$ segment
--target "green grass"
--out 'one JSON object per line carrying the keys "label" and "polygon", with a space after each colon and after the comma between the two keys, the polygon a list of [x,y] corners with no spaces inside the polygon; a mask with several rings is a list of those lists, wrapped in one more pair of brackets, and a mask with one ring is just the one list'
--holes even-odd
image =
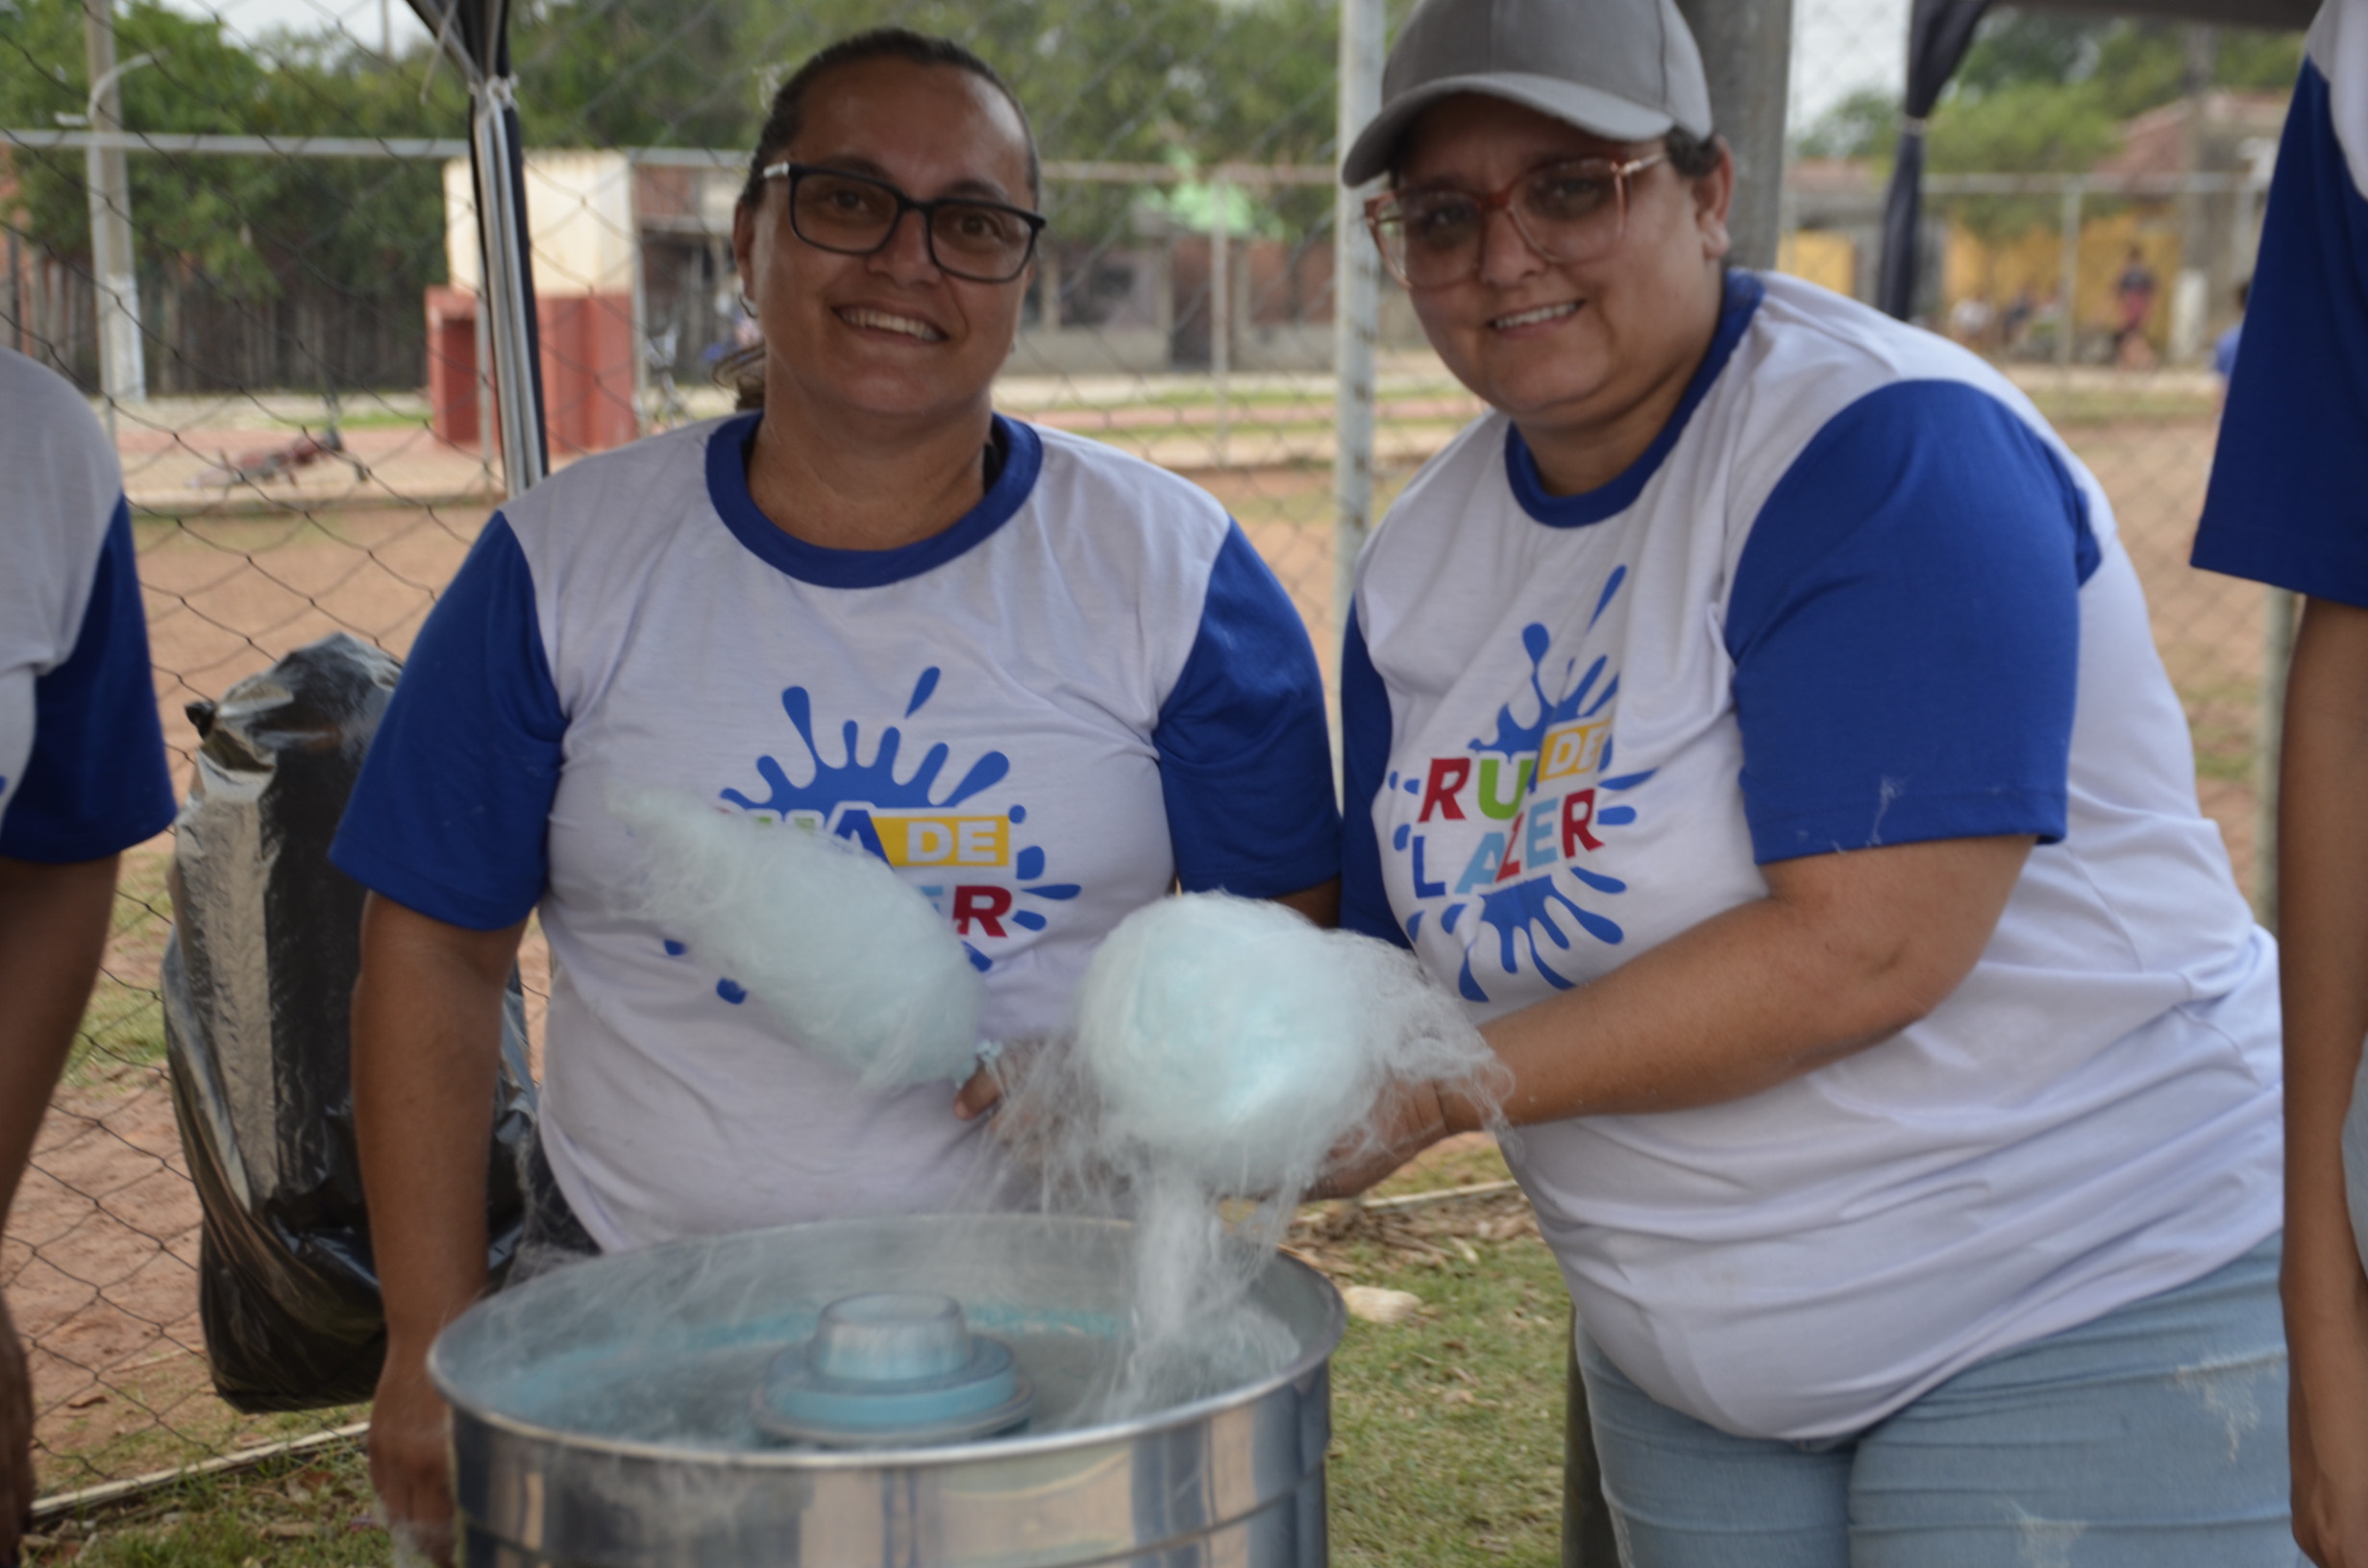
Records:
{"label": "green grass", "polygon": [[29,1541],[23,1557],[29,1568],[72,1562],[86,1568],[331,1568],[385,1563],[391,1557],[388,1536],[368,1520],[371,1504],[366,1463],[357,1442],[277,1459],[234,1475],[196,1478],[146,1494],[125,1506],[71,1519],[44,1519]]}
{"label": "green grass", "polygon": [[1385,1327],[1355,1320],[1332,1363],[1335,1434],[1329,1474],[1334,1561],[1346,1565],[1558,1563],[1562,1489],[1562,1414],[1567,1299],[1550,1253],[1536,1238],[1465,1243],[1479,1260],[1420,1266],[1380,1255],[1353,1271],[1352,1282],[1412,1291],[1424,1300],[1424,1311],[1403,1324]]}

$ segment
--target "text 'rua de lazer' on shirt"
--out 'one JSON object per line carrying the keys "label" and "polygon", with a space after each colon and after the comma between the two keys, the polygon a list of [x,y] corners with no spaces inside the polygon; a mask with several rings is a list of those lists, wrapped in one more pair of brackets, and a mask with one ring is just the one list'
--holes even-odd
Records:
{"label": "text 'rua de lazer' on shirt", "polygon": [[[1008,870],[1028,895],[1056,903],[1076,897],[1077,886],[1043,883],[1047,852],[1036,845],[1015,845],[1013,833],[1029,820],[1026,805],[1015,802],[999,810],[959,809],[1010,777],[1010,759],[1000,747],[983,751],[939,799],[931,798],[952,751],[944,740],[931,744],[907,776],[895,772],[904,735],[899,725],[885,725],[865,762],[860,722],[850,718],[843,726],[844,759],[833,763],[816,740],[812,696],[804,686],[790,686],[781,693],[781,706],[806,751],[808,781],[799,785],[775,756],[759,756],[754,767],[770,792],[762,800],[727,787],[720,797],[762,820],[851,841],[900,870],[941,868],[953,871]],[[1020,905],[1015,890],[1001,881],[915,883],[963,937],[1000,940],[1046,929],[1047,915]],[[910,722],[938,695],[943,672],[934,664],[919,672],[902,714]],[[973,945],[972,959],[984,969],[991,958]]]}
{"label": "text 'rua de lazer' on shirt", "polygon": [[[1505,827],[1483,832],[1453,890],[1465,894],[1483,884],[1509,880],[1604,845],[1593,830],[1597,805],[1597,788],[1580,787],[1552,798],[1528,798],[1532,784],[1542,793],[1595,773],[1611,723],[1606,718],[1549,731],[1544,752],[1513,758],[1434,757],[1420,785],[1421,800],[1417,822],[1430,822],[1435,812],[1444,821],[1468,821],[1462,800],[1469,793],[1483,818],[1505,821]],[[1412,834],[1416,896],[1434,897],[1447,893],[1446,882],[1426,877],[1423,834]],[[1506,762],[1514,775],[1510,798],[1498,798]],[[1477,788],[1468,790],[1477,763]]]}
{"label": "text 'rua de lazer' on shirt", "polygon": [[[1025,807],[1016,806],[1003,816],[890,811],[860,801],[843,803],[829,811],[798,811],[779,816],[760,809],[750,814],[761,822],[784,821],[790,828],[849,840],[900,870],[943,868],[950,871],[1011,870],[1024,882],[1042,877],[1046,859],[1043,848],[1031,845],[1013,851],[1012,828],[1026,820]],[[915,883],[916,890],[951,919],[959,935],[1006,938],[1005,920],[1027,930],[1043,930],[1046,918],[1032,910],[1017,908],[1013,889],[997,883]],[[1075,893],[1061,886],[1036,886],[1026,890],[1039,896],[1059,899]]]}
{"label": "text 'rua de lazer' on shirt", "polygon": [[[1601,803],[1600,793],[1633,788],[1649,774],[1609,778],[1618,678],[1600,654],[1580,674],[1575,655],[1561,674],[1562,696],[1550,696],[1543,681],[1552,634],[1535,622],[1521,628],[1535,715],[1524,721],[1510,701],[1499,708],[1493,739],[1474,739],[1461,754],[1431,757],[1422,776],[1392,772],[1387,783],[1420,798],[1413,824],[1399,823],[1392,847],[1409,856],[1412,889],[1417,899],[1467,894],[1487,886],[1516,880],[1605,847],[1596,827],[1625,825],[1636,818],[1632,805]],[[1470,850],[1439,860],[1426,823],[1504,822],[1501,828],[1453,830],[1458,845],[1468,839]],[[1625,567],[1614,570],[1600,597],[1595,617],[1615,599],[1625,578]],[[1460,872],[1448,870],[1453,859],[1464,861]]]}

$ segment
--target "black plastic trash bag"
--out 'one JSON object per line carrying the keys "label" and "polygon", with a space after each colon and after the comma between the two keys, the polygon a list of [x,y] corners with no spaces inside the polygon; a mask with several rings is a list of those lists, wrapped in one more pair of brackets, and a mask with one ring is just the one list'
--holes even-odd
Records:
{"label": "black plastic trash bag", "polygon": [[[166,1041],[179,1131],[204,1212],[199,1265],[202,1330],[216,1389],[234,1408],[250,1412],[321,1408],[369,1400],[384,1355],[384,1329],[356,1147],[349,1060],[349,1007],[358,967],[362,888],[329,863],[328,849],[400,669],[394,658],[341,632],[300,649],[189,714],[202,739],[192,791],[176,822],[173,933],[161,962]],[[515,1155],[533,1126],[522,995],[512,971],[488,1170],[490,1260],[498,1279],[514,1251],[523,1213]]]}

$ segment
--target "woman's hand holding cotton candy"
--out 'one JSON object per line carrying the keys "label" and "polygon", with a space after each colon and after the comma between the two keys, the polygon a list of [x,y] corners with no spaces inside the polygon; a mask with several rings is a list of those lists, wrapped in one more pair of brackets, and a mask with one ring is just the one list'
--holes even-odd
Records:
{"label": "woman's hand holding cotton candy", "polygon": [[953,1102],[954,1113],[959,1119],[970,1120],[994,1111],[1001,1101],[1003,1090],[992,1065],[981,1065],[960,1088]]}
{"label": "woman's hand holding cotton candy", "polygon": [[1324,1167],[1306,1194],[1313,1198],[1344,1198],[1366,1191],[1454,1130],[1438,1085],[1425,1082],[1394,1082],[1385,1088],[1365,1125],[1330,1151]]}
{"label": "woman's hand holding cotton candy", "polygon": [[1458,1003],[1429,981],[1409,954],[1370,938],[1321,929],[1275,904],[1213,894],[1170,897],[1130,914],[1097,953],[1079,992],[1077,1046],[1105,1110],[1106,1135],[1214,1191],[1248,1195],[1302,1188],[1345,1146],[1379,1147],[1373,1115],[1393,1083],[1473,1082],[1475,1098],[1495,1062]]}

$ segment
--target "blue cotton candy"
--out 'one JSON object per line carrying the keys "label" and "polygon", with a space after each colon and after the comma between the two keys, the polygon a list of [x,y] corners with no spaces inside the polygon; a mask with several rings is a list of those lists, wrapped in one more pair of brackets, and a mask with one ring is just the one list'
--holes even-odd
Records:
{"label": "blue cotton candy", "polygon": [[1088,968],[1077,1001],[1077,1046],[1102,1101],[1101,1139],[1135,1146],[1151,1164],[1216,1192],[1266,1192],[1306,1186],[1335,1148],[1365,1132],[1383,1088],[1393,1079],[1477,1083],[1496,1069],[1493,1058],[1457,1002],[1430,981],[1411,955],[1370,938],[1319,928],[1280,905],[1212,894],[1168,897],[1130,914],[1102,944]]}
{"label": "blue cotton candy", "polygon": [[977,1051],[985,985],[946,919],[884,862],[841,840],[724,810],[695,796],[622,792],[611,806],[643,851],[640,879],[629,902],[665,937],[686,944],[689,958],[733,981],[768,1010],[795,1043],[850,1070],[869,1089],[967,1076]]}

